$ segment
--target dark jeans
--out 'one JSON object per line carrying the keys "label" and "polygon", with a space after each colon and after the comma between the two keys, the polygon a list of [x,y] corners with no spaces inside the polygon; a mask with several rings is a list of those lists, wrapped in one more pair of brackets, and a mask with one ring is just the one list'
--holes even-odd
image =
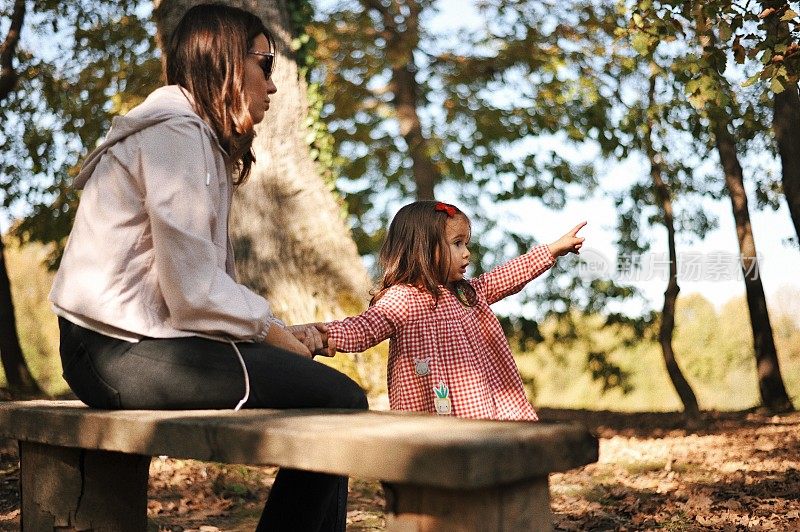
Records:
{"label": "dark jeans", "polygon": [[[244,375],[236,353],[230,344],[196,337],[169,339],[145,338],[136,344],[108,337],[59,318],[61,342],[60,348],[64,377],[77,397],[91,407],[107,409],[232,409],[244,395]],[[363,390],[346,375],[313,360],[260,343],[236,343],[248,369],[251,391],[244,408],[320,408],[367,409],[367,402]],[[277,475],[256,531],[345,531],[348,478],[333,475],[282,468]]]}

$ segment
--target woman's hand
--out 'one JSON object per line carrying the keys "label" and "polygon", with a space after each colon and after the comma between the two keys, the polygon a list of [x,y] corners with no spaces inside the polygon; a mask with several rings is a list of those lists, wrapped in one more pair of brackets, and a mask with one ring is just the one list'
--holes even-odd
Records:
{"label": "woman's hand", "polygon": [[274,322],[270,328],[264,340],[265,343],[284,350],[293,352],[306,357],[312,357],[312,353],[309,348],[296,338],[296,336],[288,329]]}
{"label": "woman's hand", "polygon": [[327,326],[323,323],[311,323],[289,326],[288,329],[295,337],[299,341],[309,350],[312,355],[323,355],[328,356],[327,341],[328,343],[327,330]]}
{"label": "woman's hand", "polygon": [[319,354],[323,354],[324,356],[333,357],[335,356],[337,351],[336,346],[336,344],[333,338],[329,337],[328,339],[326,352]]}
{"label": "woman's hand", "polygon": [[585,238],[577,236],[578,231],[584,227],[587,223],[585,220],[577,225],[570,231],[556,241],[548,245],[548,248],[553,257],[557,258],[570,252],[578,254]]}

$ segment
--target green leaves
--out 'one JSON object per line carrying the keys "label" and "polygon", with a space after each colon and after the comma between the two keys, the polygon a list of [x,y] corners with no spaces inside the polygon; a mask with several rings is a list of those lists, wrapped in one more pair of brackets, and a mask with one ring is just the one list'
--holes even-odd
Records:
{"label": "green leaves", "polygon": [[[320,117],[328,123],[341,166],[340,184],[356,224],[371,226],[367,233],[374,234],[376,219],[385,218],[392,205],[409,199],[416,180],[415,160],[402,127],[403,113],[414,113],[419,117],[426,148],[422,153],[440,178],[440,191],[452,186],[475,185],[468,189],[495,201],[509,201],[528,196],[543,198],[555,205],[563,204],[567,187],[593,187],[593,169],[576,161],[532,150],[528,141],[539,136],[564,133],[569,142],[577,146],[594,138],[613,149],[620,144],[605,125],[608,104],[600,95],[595,52],[601,54],[608,44],[591,36],[608,21],[605,13],[584,2],[557,10],[563,20],[553,28],[548,27],[548,10],[534,2],[484,2],[481,15],[487,21],[503,20],[502,24],[490,23],[476,31],[430,34],[425,24],[434,3],[396,1],[380,3],[359,2],[341,3],[307,28],[318,44],[312,78],[318,80],[326,102]],[[399,100],[403,91],[415,94],[416,104]],[[413,73],[413,80],[397,76],[405,68]],[[376,241],[366,233],[360,242],[369,245]],[[414,9],[419,9],[418,24],[413,20]]]}
{"label": "green leaves", "polygon": [[631,44],[634,50],[641,55],[643,56],[647,56],[655,40],[651,37],[641,32],[637,32],[632,36],[631,40]]}
{"label": "green leaves", "polygon": [[721,19],[718,26],[719,35],[719,39],[723,42],[727,42],[732,38],[733,32],[731,25],[725,20]]}
{"label": "green leaves", "polygon": [[[752,86],[760,80],[765,80],[765,87],[775,93],[782,92],[786,86],[797,83],[800,76],[800,49],[798,43],[800,24],[796,10],[790,6],[798,3],[786,1],[748,3],[744,8],[731,1],[715,0],[712,4],[713,12],[709,13],[710,24],[717,26],[723,50],[732,54],[736,62],[760,70],[750,74],[744,86]],[[727,21],[731,21],[730,27],[734,40],[729,49],[725,49],[729,38],[726,28]],[[760,66],[755,63],[748,65],[747,59],[752,60],[758,58]]]}
{"label": "green leaves", "polygon": [[776,76],[771,79],[770,84],[770,88],[773,92],[777,94],[782,92],[786,89],[783,81],[781,78]]}
{"label": "green leaves", "polygon": [[139,3],[121,3],[111,0],[101,0],[92,2],[36,2],[32,13],[26,19],[26,34],[35,35],[34,41],[23,41],[18,66],[20,77],[16,91],[6,100],[0,112],[4,126],[0,156],[0,172],[4,205],[10,207],[25,205],[25,219],[15,226],[15,234],[22,239],[58,243],[51,265],[58,262],[58,251],[70,227],[78,197],[65,186],[74,178],[79,160],[108,129],[111,115],[129,110],[160,83],[160,63],[155,53],[154,30],[138,13],[146,12]]}

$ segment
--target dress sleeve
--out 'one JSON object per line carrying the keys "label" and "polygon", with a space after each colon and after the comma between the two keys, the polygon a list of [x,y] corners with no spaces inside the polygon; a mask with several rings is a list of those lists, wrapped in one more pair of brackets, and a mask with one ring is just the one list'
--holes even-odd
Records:
{"label": "dress sleeve", "polygon": [[[243,285],[237,283],[221,265],[220,255],[228,253],[224,246],[219,246],[213,241],[212,229],[214,222],[223,211],[219,202],[227,200],[213,194],[212,189],[217,184],[208,185],[207,171],[216,179],[216,170],[206,158],[206,152],[212,157],[205,135],[197,125],[176,120],[143,130],[138,167],[144,189],[145,207],[151,226],[155,267],[162,293],[168,309],[170,325],[176,329],[244,340],[262,340],[275,320],[266,300]],[[169,150],[163,149],[164,140],[169,139]]]}
{"label": "dress sleeve", "polygon": [[328,336],[335,344],[337,351],[346,352],[360,352],[376,345],[397,333],[409,316],[409,297],[408,290],[398,287],[392,287],[376,303],[360,315],[349,317],[342,320],[328,323]]}
{"label": "dress sleeve", "polygon": [[508,296],[518,292],[528,283],[552,267],[556,261],[545,244],[534,247],[527,253],[513,259],[502,265],[495,268],[470,282],[477,292],[484,295],[490,305]]}

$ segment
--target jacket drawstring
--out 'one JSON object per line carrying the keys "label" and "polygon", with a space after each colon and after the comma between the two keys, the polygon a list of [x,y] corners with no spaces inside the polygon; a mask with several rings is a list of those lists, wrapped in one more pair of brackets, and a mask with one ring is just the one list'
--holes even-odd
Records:
{"label": "jacket drawstring", "polygon": [[245,393],[243,397],[235,407],[233,411],[239,411],[249,398],[250,390],[250,384],[248,371],[242,356],[236,344],[233,340],[228,339],[228,341],[232,346],[236,353],[244,374],[245,388]]}

